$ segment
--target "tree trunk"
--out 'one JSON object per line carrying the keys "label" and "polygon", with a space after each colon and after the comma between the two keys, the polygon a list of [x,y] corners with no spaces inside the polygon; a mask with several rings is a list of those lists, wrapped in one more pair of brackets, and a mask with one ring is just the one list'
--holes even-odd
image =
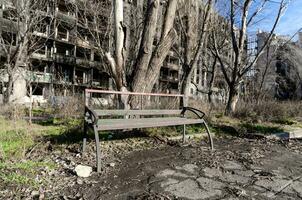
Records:
{"label": "tree trunk", "polygon": [[213,100],[213,91],[214,83],[216,76],[216,69],[217,59],[215,56],[212,66],[212,71],[209,83],[208,90],[208,100],[209,104],[213,105],[214,101]]}
{"label": "tree trunk", "polygon": [[116,66],[115,68],[117,79],[115,80],[118,90],[121,90],[122,88],[125,84],[124,62],[124,43],[125,33],[123,27],[124,20],[123,15],[123,0],[115,0],[114,10],[115,20],[115,47],[115,62]]}
{"label": "tree trunk", "polygon": [[13,79],[13,75],[10,74],[9,77],[6,90],[4,94],[4,96],[3,103],[5,104],[9,104],[11,100],[11,96],[13,88],[13,84],[14,80]]}
{"label": "tree trunk", "polygon": [[169,33],[164,39],[156,48],[152,58],[146,75],[146,79],[144,79],[148,81],[147,85],[146,83],[145,92],[152,92],[152,90],[154,86],[158,80],[160,74],[160,70],[162,65],[168,54],[177,37],[176,31],[173,28]]}
{"label": "tree trunk", "polygon": [[230,90],[228,96],[227,106],[226,107],[225,114],[228,116],[234,113],[236,109],[237,104],[239,99],[239,88],[233,84],[231,85],[229,85]]}
{"label": "tree trunk", "polygon": [[29,123],[31,126],[32,122],[32,114],[33,106],[32,91],[32,84],[29,85],[30,89],[30,94],[29,92],[30,98],[29,113]]}
{"label": "tree trunk", "polygon": [[136,66],[135,65],[134,77],[132,85],[132,90],[135,92],[143,92],[145,91],[145,87],[147,84],[146,79],[146,75],[151,57],[152,57],[153,49],[153,43],[155,36],[156,31],[157,23],[159,8],[159,0],[149,0],[148,4],[148,8],[145,20],[145,22],[140,49],[138,54]]}
{"label": "tree trunk", "polygon": [[148,84],[146,84],[145,92],[151,92],[154,86],[158,80],[160,74],[160,70],[162,65],[168,54],[172,46],[175,42],[177,39],[177,33],[175,29],[173,28],[175,19],[178,1],[179,0],[169,0],[166,12],[165,13],[164,23],[161,36],[159,43],[156,47],[151,58],[146,75],[146,77],[148,80]]}
{"label": "tree trunk", "polygon": [[185,97],[181,103],[181,107],[186,106],[188,105],[188,101],[190,93],[190,86],[193,73],[193,70],[188,71],[184,72],[183,79],[181,85],[181,95],[182,93]]}

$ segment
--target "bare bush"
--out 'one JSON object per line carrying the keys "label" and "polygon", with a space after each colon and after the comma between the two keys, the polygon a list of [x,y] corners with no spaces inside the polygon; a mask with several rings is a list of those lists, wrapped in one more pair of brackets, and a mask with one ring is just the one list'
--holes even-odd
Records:
{"label": "bare bush", "polygon": [[238,106],[238,110],[232,115],[237,118],[246,120],[254,122],[259,122],[264,121],[271,122],[275,122],[284,124],[288,124],[292,123],[292,119],[295,118],[301,118],[302,116],[302,102],[294,101],[284,101],[282,102],[274,100],[264,100],[256,104],[253,102],[241,102]]}
{"label": "bare bush", "polygon": [[83,115],[84,111],[84,103],[82,98],[74,97],[70,97],[64,101],[60,104],[53,107],[54,115],[54,117],[62,118],[63,119],[78,118],[78,117]]}
{"label": "bare bush", "polygon": [[204,112],[206,114],[205,118],[206,116],[207,121],[211,122],[213,118],[213,117],[222,116],[224,115],[225,105],[221,104],[215,104],[215,106],[213,106],[213,104],[207,102],[203,102],[199,100],[190,99],[189,102],[189,106],[200,110]]}
{"label": "bare bush", "polygon": [[6,105],[2,105],[0,111],[0,115],[8,119],[15,121],[22,119],[26,116],[26,110],[25,106],[16,104],[8,104]]}

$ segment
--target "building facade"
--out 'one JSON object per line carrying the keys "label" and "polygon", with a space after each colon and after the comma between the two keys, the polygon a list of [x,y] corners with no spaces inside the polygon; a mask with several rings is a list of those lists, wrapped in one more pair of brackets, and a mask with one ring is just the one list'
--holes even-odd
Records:
{"label": "building facade", "polygon": [[[301,99],[302,93],[301,87],[301,82],[299,77],[301,73],[302,59],[300,58],[302,55],[302,48],[294,42],[292,42],[290,36],[274,35],[271,41],[260,56],[256,64],[255,68],[256,72],[255,75],[255,79],[253,83],[254,90],[261,90],[264,95],[268,97],[275,98],[283,100],[296,99]],[[256,46],[255,52],[257,53],[262,48],[268,37],[270,33],[259,31],[256,36]]]}
{"label": "building facade", "polygon": [[[114,89],[113,82],[110,77],[103,60],[98,51],[98,46],[94,44],[99,40],[104,49],[110,49],[110,35],[104,27],[108,27],[110,20],[111,5],[106,0],[99,9],[104,10],[96,15],[93,11],[89,13],[84,3],[81,7],[81,1],[65,0],[40,0],[44,3],[38,9],[37,15],[41,15],[31,30],[30,40],[38,44],[32,47],[34,51],[28,50],[28,60],[23,64],[18,66],[14,74],[13,88],[10,101],[15,102],[25,103],[29,101],[29,94],[32,94],[34,101],[44,102],[64,96],[78,95],[82,95],[85,88],[102,89]],[[14,38],[19,38],[21,30],[28,25],[25,23],[20,26],[24,20],[20,20],[17,16],[23,5],[14,4],[7,0],[0,3],[0,34],[3,39],[2,46],[7,47],[7,44],[18,48],[18,44],[14,44]],[[179,60],[173,51],[171,51],[163,64],[158,82],[156,88],[159,92],[178,93],[179,89],[180,69]],[[0,48],[2,70],[0,74],[0,102],[3,101],[4,92],[7,88],[8,76],[5,72],[4,67],[8,61],[6,51],[4,50],[15,48]],[[125,20],[131,20],[128,13],[132,10],[133,2],[126,1],[124,6],[126,11]],[[96,18],[103,23],[100,26],[96,25]],[[142,7],[144,5],[139,4],[134,6]],[[29,6],[32,13],[34,8]],[[91,38],[96,36],[100,38]],[[91,27],[95,27],[92,31]]]}
{"label": "building facade", "polygon": [[[29,41],[22,48],[28,48],[25,53],[28,57],[24,63],[18,66],[14,73],[13,89],[10,100],[14,102],[27,103],[31,92],[35,101],[44,102],[53,97],[68,96],[74,94],[82,94],[85,88],[109,89],[111,82],[108,73],[106,73],[101,62],[101,58],[97,54],[91,39],[87,33],[92,30],[87,28],[94,22],[94,15],[84,14],[80,7],[76,7],[71,2],[60,0],[44,1],[38,11],[29,5],[30,12],[35,12],[40,17],[31,17],[31,28],[26,29],[30,22],[23,22],[18,16],[19,9],[24,8],[23,5],[12,4],[8,1],[2,3],[0,8],[1,36],[3,39],[1,55],[2,67],[9,62],[5,50],[13,50],[22,47],[14,42],[25,42],[20,39],[23,29],[31,34],[26,33],[26,36]],[[3,72],[1,80],[1,93],[2,97],[8,81],[8,76]],[[93,31],[103,34],[101,28]],[[104,13],[104,19],[109,16]],[[15,65],[14,60],[10,64]],[[5,44],[7,48],[3,47]]]}
{"label": "building facade", "polygon": [[[74,96],[83,96],[83,92],[86,88],[97,89],[106,89],[114,90],[115,86],[105,62],[99,48],[101,47],[109,52],[112,47],[113,31],[108,31],[108,27],[112,26],[110,16],[112,6],[110,1],[102,0],[99,8],[94,8],[84,5],[86,1],[78,0],[40,0],[35,2],[42,2],[38,7],[29,7],[31,13],[35,15],[34,20],[37,20],[32,27],[26,30],[26,16],[21,20],[19,12],[23,9],[24,5],[13,4],[11,0],[3,0],[0,4],[0,32],[2,40],[0,42],[0,103],[3,102],[4,94],[8,87],[9,77],[5,70],[7,63],[14,65],[14,62],[9,63],[7,49],[13,50],[19,48],[18,44],[23,33],[21,32],[30,32],[28,38],[34,45],[30,44],[24,48],[28,49],[26,53],[27,57],[21,64],[18,64],[13,74],[13,87],[10,99],[11,102],[23,103],[27,103],[31,102],[30,97],[36,102],[44,103],[49,102],[56,102],[63,97]],[[159,79],[154,88],[154,91],[165,93],[179,93],[180,89],[182,70],[179,56],[175,51],[181,52],[181,41],[179,39],[167,56],[161,68]],[[202,55],[193,75],[190,91],[190,95],[195,98],[203,98],[204,94],[198,92],[198,88],[207,88],[209,80],[209,68],[205,62],[206,55]],[[138,22],[132,22],[133,12],[143,12],[145,6],[143,1],[124,1],[124,12],[125,26]],[[161,23],[158,23],[158,29],[161,29]],[[159,22],[164,17],[159,15]],[[133,34],[131,29],[127,34]],[[161,34],[158,34],[155,39],[159,38]],[[20,2],[28,2],[25,0],[20,0]],[[164,13],[163,8],[159,12]],[[127,65],[133,65],[133,63],[127,63]]]}

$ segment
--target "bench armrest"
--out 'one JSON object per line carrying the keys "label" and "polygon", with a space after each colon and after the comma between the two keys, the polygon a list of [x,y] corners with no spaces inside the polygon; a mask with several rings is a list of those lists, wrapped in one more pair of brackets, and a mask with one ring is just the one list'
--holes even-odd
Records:
{"label": "bench armrest", "polygon": [[187,111],[189,111],[195,114],[198,118],[203,119],[203,118],[205,115],[206,114],[202,111],[195,108],[189,107],[184,107],[181,113],[181,115],[182,115],[184,116]]}
{"label": "bench armrest", "polygon": [[99,119],[97,114],[96,113],[96,112],[89,108],[90,107],[85,106],[85,121],[91,120],[91,124],[96,125],[98,124],[98,119]]}

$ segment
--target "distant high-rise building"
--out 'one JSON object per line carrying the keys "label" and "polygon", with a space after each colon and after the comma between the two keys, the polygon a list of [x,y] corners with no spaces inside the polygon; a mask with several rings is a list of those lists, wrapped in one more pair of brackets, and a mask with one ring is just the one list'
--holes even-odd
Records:
{"label": "distant high-rise building", "polygon": [[301,48],[302,48],[302,32],[299,32],[299,38],[298,43]]}

